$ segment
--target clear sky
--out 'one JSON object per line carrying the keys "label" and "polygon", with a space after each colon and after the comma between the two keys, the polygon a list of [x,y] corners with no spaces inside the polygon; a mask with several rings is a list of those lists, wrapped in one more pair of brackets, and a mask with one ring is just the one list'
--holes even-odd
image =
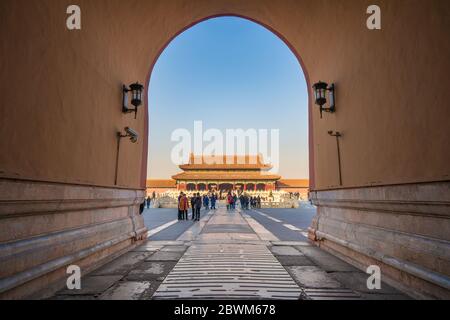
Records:
{"label": "clear sky", "polygon": [[204,129],[213,128],[221,129],[225,137],[225,129],[280,129],[280,167],[279,174],[286,178],[308,178],[308,150],[307,89],[303,72],[295,56],[281,39],[260,25],[244,19],[232,17],[220,17],[201,22],[182,33],[171,42],[158,59],[151,76],[148,95],[149,103],[149,141],[148,178],[167,179],[181,170],[170,159],[171,150],[178,143],[171,141],[171,133],[178,128],[185,128],[192,132],[195,120],[202,120]]}

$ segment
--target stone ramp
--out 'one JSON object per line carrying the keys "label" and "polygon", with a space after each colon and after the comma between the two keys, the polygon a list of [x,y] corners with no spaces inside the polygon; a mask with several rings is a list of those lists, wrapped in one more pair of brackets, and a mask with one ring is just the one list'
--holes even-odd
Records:
{"label": "stone ramp", "polygon": [[299,299],[302,291],[283,267],[265,245],[233,244],[193,244],[187,251],[154,294],[152,299]]}

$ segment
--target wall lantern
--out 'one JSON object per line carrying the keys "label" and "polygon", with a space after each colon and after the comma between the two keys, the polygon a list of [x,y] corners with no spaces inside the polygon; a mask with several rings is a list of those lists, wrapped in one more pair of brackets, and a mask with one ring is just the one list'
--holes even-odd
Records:
{"label": "wall lantern", "polygon": [[[135,112],[135,119],[136,119],[138,107],[142,104],[142,93],[144,86],[137,82],[132,84],[131,84],[128,89],[124,84],[123,87],[123,105],[122,112],[127,113],[131,112]],[[128,92],[131,92],[131,104],[136,108],[132,109],[128,108]]]}
{"label": "wall lantern", "polygon": [[[319,81],[319,82],[314,84],[313,87],[315,99],[315,103],[320,106],[320,116],[322,119],[322,113],[323,111],[332,113],[335,112],[335,94],[334,96],[335,89],[334,84],[331,84],[328,88],[328,84],[324,82]],[[323,107],[323,105],[325,105],[327,101],[326,94],[327,91],[329,91],[329,107]]]}

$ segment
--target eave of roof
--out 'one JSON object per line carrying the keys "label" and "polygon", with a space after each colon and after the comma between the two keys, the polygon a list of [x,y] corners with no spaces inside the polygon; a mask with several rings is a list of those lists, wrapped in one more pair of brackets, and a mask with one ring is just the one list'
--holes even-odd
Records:
{"label": "eave of roof", "polygon": [[172,176],[173,179],[178,180],[215,180],[213,181],[222,180],[277,180],[282,177],[278,175],[262,174],[258,173],[259,174],[239,174],[241,173],[233,174],[213,174],[203,173],[199,174],[187,172],[183,172],[176,175]]}

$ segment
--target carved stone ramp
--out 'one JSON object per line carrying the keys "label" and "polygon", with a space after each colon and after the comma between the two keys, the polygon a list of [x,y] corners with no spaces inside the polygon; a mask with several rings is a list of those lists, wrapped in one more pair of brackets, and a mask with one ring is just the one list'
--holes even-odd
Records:
{"label": "carved stone ramp", "polygon": [[152,299],[299,299],[302,291],[265,245],[233,244],[193,244],[166,278],[154,295]]}
{"label": "carved stone ramp", "polygon": [[296,283],[267,247],[267,245],[243,217],[239,210],[227,211],[223,208],[219,208],[211,216],[200,231],[194,237],[191,245],[174,268],[164,280],[152,298],[157,299],[299,299],[302,292]]}

